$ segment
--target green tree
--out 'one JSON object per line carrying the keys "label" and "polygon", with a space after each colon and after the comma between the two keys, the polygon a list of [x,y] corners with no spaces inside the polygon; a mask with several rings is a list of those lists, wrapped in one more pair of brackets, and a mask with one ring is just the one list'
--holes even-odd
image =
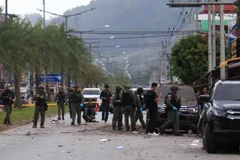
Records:
{"label": "green tree", "polygon": [[174,72],[174,74],[180,78],[185,84],[190,84],[205,74],[208,70],[208,46],[207,41],[203,36],[199,35],[191,35],[182,39],[177,43],[176,43],[172,49],[171,60],[171,64],[173,68]]}
{"label": "green tree", "polygon": [[[206,38],[204,36],[200,35],[189,35],[189,36],[182,38],[179,42],[174,45],[172,49],[171,60],[171,67],[174,75],[178,76],[185,84],[191,84],[198,79],[203,76],[208,72],[208,42]],[[219,36],[217,36],[216,41],[216,62],[217,66],[216,67],[219,65],[220,61],[220,40]],[[230,53],[229,52],[227,48],[226,47],[225,53],[226,51],[226,58],[229,58]]]}

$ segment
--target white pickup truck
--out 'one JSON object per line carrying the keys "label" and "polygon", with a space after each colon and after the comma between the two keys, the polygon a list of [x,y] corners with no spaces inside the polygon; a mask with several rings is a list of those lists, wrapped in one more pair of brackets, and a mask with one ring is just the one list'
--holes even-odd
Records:
{"label": "white pickup truck", "polygon": [[98,104],[98,108],[99,106],[100,108],[102,101],[100,98],[101,90],[98,88],[84,88],[82,91],[82,93],[84,97],[84,104],[87,105],[89,101],[90,101],[95,104],[97,103]]}

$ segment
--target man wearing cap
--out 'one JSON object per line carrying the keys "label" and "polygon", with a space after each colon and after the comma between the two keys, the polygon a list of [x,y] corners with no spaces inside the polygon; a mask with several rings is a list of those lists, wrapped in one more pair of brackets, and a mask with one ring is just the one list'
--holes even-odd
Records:
{"label": "man wearing cap", "polygon": [[105,85],[105,90],[101,92],[100,98],[102,99],[102,121],[106,123],[107,123],[108,119],[109,112],[110,108],[110,103],[112,96],[111,92],[109,90],[109,86],[107,85]]}
{"label": "man wearing cap", "polygon": [[135,115],[135,131],[136,129],[136,124],[138,120],[139,120],[141,124],[143,129],[146,129],[146,124],[143,118],[143,112],[142,114],[143,107],[142,109],[143,105],[143,101],[142,94],[144,90],[142,90],[144,89],[140,87],[136,89],[138,90],[136,92],[135,90],[135,95],[136,103],[137,107]]}
{"label": "man wearing cap", "polygon": [[112,125],[112,129],[114,130],[119,129],[117,130],[122,130],[122,111],[121,96],[121,90],[122,90],[121,86],[116,86],[115,88],[115,92],[113,96],[113,107],[114,105],[113,114]]}
{"label": "man wearing cap", "polygon": [[36,102],[35,106],[34,121],[33,128],[37,128],[37,125],[39,113],[40,113],[41,117],[41,122],[40,127],[43,128],[44,128],[45,117],[45,113],[47,109],[46,107],[47,97],[46,92],[44,90],[44,86],[40,85],[39,87],[39,91],[38,92],[34,98],[35,102]]}
{"label": "man wearing cap", "polygon": [[64,105],[66,100],[66,96],[63,90],[64,89],[60,89],[59,93],[56,95],[56,99],[58,107],[58,120],[61,120],[61,112],[62,114],[62,120],[64,120],[64,118],[65,112],[64,114],[65,106]]}
{"label": "man wearing cap", "polygon": [[6,113],[6,117],[4,121],[4,125],[5,124],[11,125],[10,118],[10,116],[12,111],[12,107],[13,101],[12,101],[14,98],[14,94],[10,89],[10,85],[7,85],[6,88],[6,90],[2,93],[1,98],[3,101],[3,105],[4,103]]}
{"label": "man wearing cap", "polygon": [[176,136],[180,136],[182,135],[179,131],[179,110],[181,106],[181,99],[177,97],[178,90],[179,90],[178,86],[172,86],[171,89],[171,93],[168,94],[165,99],[165,103],[167,107],[166,109],[167,113],[168,121],[163,124],[159,129],[161,135],[163,135],[165,129],[172,127],[173,124],[174,135]]}
{"label": "man wearing cap", "polygon": [[76,113],[77,115],[77,121],[78,125],[81,125],[81,107],[83,107],[83,100],[84,98],[82,94],[79,86],[75,86],[75,91],[73,91],[69,97],[69,100],[71,104],[72,116],[72,121],[71,125],[75,125]]}
{"label": "man wearing cap", "polygon": [[126,131],[130,131],[129,120],[130,117],[131,125],[131,131],[135,131],[135,120],[134,113],[136,109],[136,102],[134,94],[130,89],[131,88],[130,85],[126,85],[125,88],[125,89],[122,95],[121,100],[122,105],[124,110],[124,115],[125,121]]}

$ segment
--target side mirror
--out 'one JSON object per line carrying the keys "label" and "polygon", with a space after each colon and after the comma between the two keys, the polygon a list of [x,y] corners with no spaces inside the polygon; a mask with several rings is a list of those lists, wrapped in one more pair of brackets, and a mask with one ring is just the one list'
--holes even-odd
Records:
{"label": "side mirror", "polygon": [[203,102],[210,102],[210,96],[208,95],[200,95],[199,98],[200,101]]}

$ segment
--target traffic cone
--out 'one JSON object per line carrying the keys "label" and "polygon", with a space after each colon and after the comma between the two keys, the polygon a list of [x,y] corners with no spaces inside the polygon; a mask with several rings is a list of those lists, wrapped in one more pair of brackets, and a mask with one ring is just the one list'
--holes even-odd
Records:
{"label": "traffic cone", "polygon": [[98,112],[99,110],[98,103],[95,103],[95,112]]}

